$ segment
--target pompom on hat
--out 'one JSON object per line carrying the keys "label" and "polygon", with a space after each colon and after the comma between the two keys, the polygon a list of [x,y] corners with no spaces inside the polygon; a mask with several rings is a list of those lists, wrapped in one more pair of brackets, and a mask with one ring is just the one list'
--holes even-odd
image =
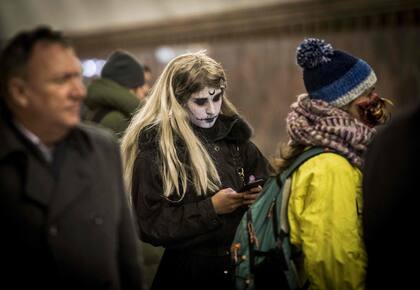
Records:
{"label": "pompom on hat", "polygon": [[364,61],[342,51],[333,49],[331,45],[323,40],[312,38],[307,38],[298,46],[296,54],[297,62],[303,69],[303,76],[305,87],[311,99],[318,99],[323,100],[335,106],[340,107],[344,106],[363,94],[368,89],[376,83],[377,79],[373,69]]}

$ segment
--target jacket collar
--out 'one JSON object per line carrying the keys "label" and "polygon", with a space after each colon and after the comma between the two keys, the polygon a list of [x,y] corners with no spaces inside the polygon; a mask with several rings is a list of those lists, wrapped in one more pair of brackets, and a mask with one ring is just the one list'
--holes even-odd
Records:
{"label": "jacket collar", "polygon": [[[220,115],[214,126],[212,128],[204,129],[191,124],[193,130],[202,138],[208,141],[215,142],[224,139],[226,139],[238,142],[244,142],[250,139],[252,135],[252,129],[248,123],[239,116],[230,116]],[[144,149],[147,148],[156,148],[158,145],[158,129],[156,126],[151,128],[145,128],[140,135],[139,142],[139,146]],[[182,142],[178,140],[176,143],[178,147],[182,147]]]}
{"label": "jacket collar", "polygon": [[220,115],[217,120],[214,126],[210,128],[201,128],[194,125],[193,126],[194,131],[198,133],[198,135],[203,136],[206,140],[215,142],[224,139],[240,142],[248,141],[252,135],[252,130],[248,123],[244,120],[238,116],[230,116]]}
{"label": "jacket collar", "polygon": [[90,136],[83,127],[84,125],[79,126],[73,129],[62,142],[69,148],[65,152],[65,159],[60,165],[60,173],[57,179],[53,175],[49,164],[40,155],[36,150],[35,146],[29,143],[18,131],[4,114],[0,112],[0,156],[0,163],[9,157],[18,162],[24,173],[24,186],[23,184],[24,195],[45,207],[49,207],[49,218],[52,220],[56,218],[71,204],[76,200],[78,196],[89,190],[93,177],[93,169],[95,165],[93,161],[93,144]]}
{"label": "jacket collar", "polygon": [[8,155],[16,151],[23,151],[25,148],[24,144],[18,141],[13,130],[11,122],[11,116],[9,112],[5,108],[5,104],[0,101],[0,141],[1,139],[0,146],[0,161]]}

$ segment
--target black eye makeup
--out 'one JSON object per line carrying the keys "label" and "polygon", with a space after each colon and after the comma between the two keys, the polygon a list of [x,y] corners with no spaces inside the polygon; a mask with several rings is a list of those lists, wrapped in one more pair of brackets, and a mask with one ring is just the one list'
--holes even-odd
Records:
{"label": "black eye makeup", "polygon": [[195,98],[194,97],[193,102],[199,106],[203,106],[212,98],[211,102],[215,103],[219,102],[223,95],[223,91],[221,91],[214,96],[215,97],[210,96],[206,98]]}
{"label": "black eye makeup", "polygon": [[201,106],[205,105],[208,100],[207,98],[196,98],[195,100],[194,98],[194,103],[200,106]]}
{"label": "black eye makeup", "polygon": [[220,92],[220,93],[215,96],[214,95],[213,102],[217,102],[221,99],[222,95],[222,92]]}

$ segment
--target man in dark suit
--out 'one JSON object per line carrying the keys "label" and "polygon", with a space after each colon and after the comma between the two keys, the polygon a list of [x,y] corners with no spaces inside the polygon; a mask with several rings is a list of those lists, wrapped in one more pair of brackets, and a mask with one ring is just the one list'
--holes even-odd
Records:
{"label": "man in dark suit", "polygon": [[2,52],[0,60],[1,99],[0,107],[0,227],[2,234],[0,245],[1,283],[8,283],[12,289],[141,289],[142,277],[138,261],[139,255],[136,245],[136,231],[124,192],[118,144],[104,132],[79,124],[79,111],[86,91],[82,81],[81,68],[78,58],[67,40],[58,32],[45,27],[40,27],[30,31],[22,32],[11,39]]}

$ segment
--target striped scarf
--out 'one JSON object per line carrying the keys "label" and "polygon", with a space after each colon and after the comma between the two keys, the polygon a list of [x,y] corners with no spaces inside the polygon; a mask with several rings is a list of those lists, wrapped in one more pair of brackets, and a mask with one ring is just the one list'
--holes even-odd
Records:
{"label": "striped scarf", "polygon": [[290,106],[292,110],[287,117],[287,128],[290,138],[291,144],[299,144],[307,146],[320,146],[328,148],[344,156],[354,165],[361,168],[363,164],[362,157],[373,137],[376,132],[376,130],[367,126],[342,109],[336,107],[324,101],[310,99],[306,93],[299,96],[297,101]]}

